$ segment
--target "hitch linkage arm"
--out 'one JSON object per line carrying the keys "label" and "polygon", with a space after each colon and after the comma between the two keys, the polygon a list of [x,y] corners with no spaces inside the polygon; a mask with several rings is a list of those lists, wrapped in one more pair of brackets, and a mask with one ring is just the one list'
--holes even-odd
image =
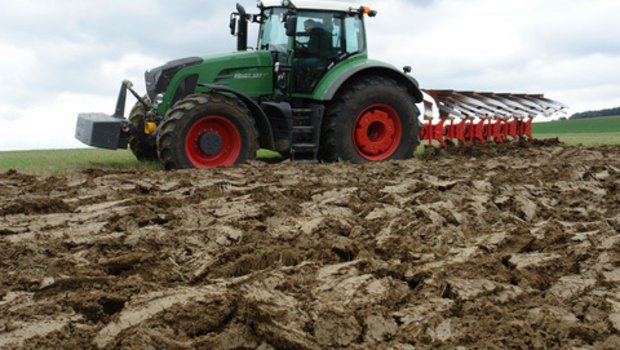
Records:
{"label": "hitch linkage arm", "polygon": [[128,80],[124,80],[121,85],[116,107],[113,117],[119,119],[124,119],[127,91],[128,89],[134,97],[143,105],[144,105],[147,110],[150,110],[151,108],[147,102],[133,89],[133,83]]}

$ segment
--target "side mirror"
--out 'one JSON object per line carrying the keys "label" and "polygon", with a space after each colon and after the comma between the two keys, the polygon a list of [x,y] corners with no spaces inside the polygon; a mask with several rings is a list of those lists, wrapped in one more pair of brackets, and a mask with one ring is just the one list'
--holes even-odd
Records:
{"label": "side mirror", "polygon": [[295,36],[297,33],[297,16],[295,15],[290,15],[286,17],[286,21],[285,25],[286,29],[286,35],[289,36]]}
{"label": "side mirror", "polygon": [[235,16],[233,15],[232,14],[230,20],[229,24],[229,28],[230,28],[231,35],[235,35],[236,34],[237,20]]}

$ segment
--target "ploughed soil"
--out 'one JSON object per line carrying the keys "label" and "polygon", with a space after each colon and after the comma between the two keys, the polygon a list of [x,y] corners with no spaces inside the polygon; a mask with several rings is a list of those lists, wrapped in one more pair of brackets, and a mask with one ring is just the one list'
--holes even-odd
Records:
{"label": "ploughed soil", "polygon": [[427,153],[420,159],[364,165],[337,164],[253,163],[229,169],[168,172],[107,171],[99,169],[53,177],[36,177],[10,171],[0,175],[0,349],[396,349],[620,349],[620,146],[570,147],[551,141],[499,146],[480,146]]}

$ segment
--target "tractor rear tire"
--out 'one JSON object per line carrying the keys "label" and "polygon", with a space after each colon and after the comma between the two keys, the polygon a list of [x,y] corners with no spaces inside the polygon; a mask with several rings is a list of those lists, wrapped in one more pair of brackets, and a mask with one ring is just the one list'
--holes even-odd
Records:
{"label": "tractor rear tire", "polygon": [[157,147],[159,159],[167,170],[179,169],[225,167],[243,163],[249,160],[255,159],[258,146],[258,134],[254,120],[246,107],[232,98],[215,93],[210,94],[193,94],[177,102],[167,113],[161,126],[157,139]]}
{"label": "tractor rear tire", "polygon": [[419,124],[418,120],[419,112],[412,97],[408,92],[405,86],[387,77],[370,75],[361,78],[347,85],[334,99],[327,107],[325,123],[323,123],[320,156],[321,160],[330,162],[337,161],[349,161],[353,163],[365,163],[375,161],[406,159],[413,157],[416,148],[419,142],[418,137]]}
{"label": "tractor rear tire", "polygon": [[[158,160],[157,149],[154,144],[147,144],[143,142],[138,138],[130,134],[128,139],[130,150],[139,161],[151,161]],[[129,116],[129,120],[133,127],[140,132],[144,129],[144,121],[146,113],[146,109],[142,103],[138,102],[133,107]],[[148,98],[144,99],[148,102]]]}

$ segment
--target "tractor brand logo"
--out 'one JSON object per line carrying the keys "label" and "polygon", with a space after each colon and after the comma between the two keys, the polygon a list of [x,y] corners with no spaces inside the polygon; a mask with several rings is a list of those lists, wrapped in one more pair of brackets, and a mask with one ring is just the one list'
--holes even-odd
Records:
{"label": "tractor brand logo", "polygon": [[234,75],[234,79],[259,79],[266,78],[268,75],[268,73],[237,73],[235,74]]}

